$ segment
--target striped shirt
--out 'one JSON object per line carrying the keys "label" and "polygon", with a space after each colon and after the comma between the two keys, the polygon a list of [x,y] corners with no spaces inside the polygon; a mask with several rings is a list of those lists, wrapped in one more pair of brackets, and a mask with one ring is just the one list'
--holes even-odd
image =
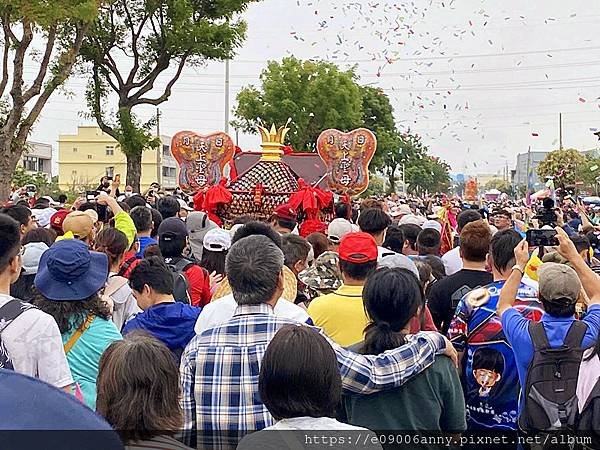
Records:
{"label": "striped shirt", "polygon": [[[208,330],[192,339],[182,357],[180,372],[183,396],[184,423],[183,440],[187,445],[198,448],[224,449],[235,448],[239,440],[247,433],[263,429],[274,424],[274,419],[260,400],[258,386],[260,364],[268,344],[278,330],[285,325],[299,323],[274,315],[270,305],[239,305],[232,320],[222,325]],[[329,340],[337,356],[344,393],[358,393],[367,394],[401,385],[433,363],[436,354],[445,351],[445,341],[440,334],[433,332],[422,332],[409,337],[406,345],[377,356],[360,355],[346,350]]]}

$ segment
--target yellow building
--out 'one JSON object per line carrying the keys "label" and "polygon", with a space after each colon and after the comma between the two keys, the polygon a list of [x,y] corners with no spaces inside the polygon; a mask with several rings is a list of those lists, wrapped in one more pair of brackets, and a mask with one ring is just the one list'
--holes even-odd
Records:
{"label": "yellow building", "polygon": [[[79,191],[89,188],[94,188],[98,186],[100,178],[106,175],[113,176],[120,173],[124,190],[126,175],[126,156],[119,150],[117,141],[103,132],[96,126],[79,126],[76,135],[59,135],[58,161],[59,173],[59,185],[61,190],[70,191]],[[178,166],[170,151],[170,137],[161,136],[162,146],[159,150],[161,167],[160,180],[157,173],[157,150],[143,151],[140,188],[143,192],[151,183],[157,181],[166,189],[172,189],[177,186]]]}
{"label": "yellow building", "polygon": [[503,178],[502,174],[498,173],[496,174],[478,174],[473,177],[477,180],[480,191],[483,191],[485,185],[489,182],[493,180],[502,180]]}

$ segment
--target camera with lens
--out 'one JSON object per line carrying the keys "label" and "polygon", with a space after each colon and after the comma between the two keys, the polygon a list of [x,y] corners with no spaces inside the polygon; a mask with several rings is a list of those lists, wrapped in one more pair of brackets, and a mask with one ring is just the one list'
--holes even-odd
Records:
{"label": "camera with lens", "polygon": [[541,207],[537,209],[537,214],[534,218],[538,220],[540,228],[547,225],[553,228],[557,227],[557,218],[556,213],[554,209],[554,201],[550,198],[544,199]]}

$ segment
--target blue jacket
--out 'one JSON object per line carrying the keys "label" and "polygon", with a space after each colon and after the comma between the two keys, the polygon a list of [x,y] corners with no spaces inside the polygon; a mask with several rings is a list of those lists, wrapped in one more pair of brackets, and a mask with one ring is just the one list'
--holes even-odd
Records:
{"label": "blue jacket", "polygon": [[194,327],[202,308],[187,305],[177,301],[173,303],[160,303],[149,308],[126,323],[122,331],[124,336],[129,333],[135,330],[142,330],[146,331],[164,343],[173,353],[178,361],[183,351],[189,342],[195,335]]}
{"label": "blue jacket", "polygon": [[141,258],[143,258],[145,249],[150,245],[157,244],[157,240],[150,237],[139,237],[140,249],[138,253],[136,253],[136,257]]}

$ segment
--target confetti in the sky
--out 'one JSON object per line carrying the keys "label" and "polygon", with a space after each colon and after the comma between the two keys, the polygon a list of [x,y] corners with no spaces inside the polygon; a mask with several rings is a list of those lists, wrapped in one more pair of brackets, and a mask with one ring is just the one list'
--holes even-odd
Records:
{"label": "confetti in the sky", "polygon": [[[462,137],[485,139],[487,131],[483,125],[492,121],[502,133],[527,132],[526,127],[546,126],[547,117],[541,118],[543,101],[531,105],[526,95],[527,91],[558,92],[567,84],[564,76],[558,76],[553,67],[566,64],[558,51],[524,42],[503,42],[503,36],[524,27],[538,27],[545,34],[566,24],[576,24],[577,13],[568,10],[554,16],[526,15],[517,11],[487,9],[483,0],[477,9],[459,13],[454,1],[400,0],[394,2],[347,0],[332,3],[325,0],[298,0],[297,5],[315,13],[314,29],[289,27],[295,40],[309,43],[315,52],[311,59],[331,61],[343,67],[358,67],[359,83],[380,88],[391,97],[399,128],[405,132],[415,125],[427,128],[422,134],[430,143],[442,136],[461,142]],[[501,100],[505,93],[523,93],[526,100],[522,110],[507,112],[497,104],[487,104],[480,99],[480,93],[490,90]],[[569,91],[569,104],[592,102],[592,93]],[[477,81],[471,76],[483,73],[506,74],[506,80]],[[472,42],[485,43],[485,50],[459,53],[458,48],[467,48]],[[429,16],[446,17],[439,28],[433,27]],[[531,136],[536,137],[546,130],[538,128]],[[544,116],[554,111],[543,109]],[[600,108],[600,98],[595,104]]]}

